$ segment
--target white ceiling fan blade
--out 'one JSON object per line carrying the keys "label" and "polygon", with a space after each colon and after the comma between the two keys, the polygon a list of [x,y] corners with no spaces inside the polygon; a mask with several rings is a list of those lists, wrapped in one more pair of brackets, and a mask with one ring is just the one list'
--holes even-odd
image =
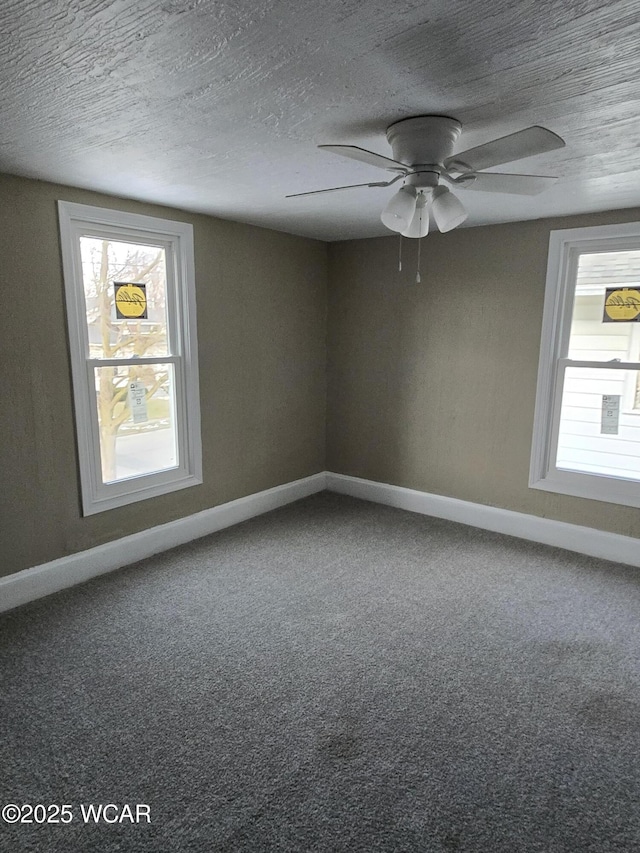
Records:
{"label": "white ceiling fan blade", "polygon": [[480,191],[527,195],[537,195],[555,184],[559,180],[555,177],[496,173],[468,173],[454,179],[453,183],[463,189]]}
{"label": "white ceiling fan blade", "polygon": [[410,170],[407,166],[397,161],[359,147],[351,145],[319,145],[318,148],[372,165],[384,169],[403,172],[403,174],[407,174]]}
{"label": "white ceiling fan blade", "polygon": [[538,126],[533,126],[528,128],[492,141],[452,156],[444,161],[445,169],[465,172],[476,171],[564,147],[565,143],[563,139],[548,129]]}
{"label": "white ceiling fan blade", "polygon": [[291,198],[311,195],[316,194],[328,193],[343,190],[365,187],[385,187],[389,186],[402,178],[404,176],[400,175],[388,182],[376,182],[364,183],[352,185],[348,185],[299,193],[286,195],[285,198]]}

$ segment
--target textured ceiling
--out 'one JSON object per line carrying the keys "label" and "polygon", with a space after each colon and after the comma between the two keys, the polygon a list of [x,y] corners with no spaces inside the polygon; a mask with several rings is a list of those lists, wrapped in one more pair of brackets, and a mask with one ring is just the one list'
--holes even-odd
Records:
{"label": "textured ceiling", "polygon": [[464,123],[458,151],[537,123],[565,137],[567,148],[501,167],[500,171],[557,174],[562,181],[536,198],[460,191],[472,225],[640,205],[640,29],[637,0],[420,0],[250,0],[66,0],[4,0],[0,5],[0,170],[160,203],[328,240],[389,234],[378,215],[395,188],[354,190],[287,201],[286,194],[351,183],[384,180],[386,172],[318,150],[318,143],[350,143],[391,156],[384,131],[391,122],[413,115],[432,113],[451,115]]}

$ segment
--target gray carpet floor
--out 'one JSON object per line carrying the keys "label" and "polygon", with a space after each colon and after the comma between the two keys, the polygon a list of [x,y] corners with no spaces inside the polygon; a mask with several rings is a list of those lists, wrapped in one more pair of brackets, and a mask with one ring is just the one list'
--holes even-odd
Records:
{"label": "gray carpet floor", "polygon": [[[0,804],[71,804],[71,824],[0,824],[0,850],[63,853],[167,851],[436,851],[468,853],[595,853],[640,850],[640,683],[638,672],[640,630],[640,574],[638,570],[328,493],[323,493],[0,617]],[[152,823],[84,824],[80,804],[148,804]]]}

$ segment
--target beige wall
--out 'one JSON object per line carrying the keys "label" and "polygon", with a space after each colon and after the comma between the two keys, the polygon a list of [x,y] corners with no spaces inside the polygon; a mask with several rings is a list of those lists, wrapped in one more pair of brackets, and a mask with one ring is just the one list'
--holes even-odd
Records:
{"label": "beige wall", "polygon": [[398,238],[393,237],[335,243],[329,246],[329,280],[327,470],[630,535],[640,537],[640,510],[528,489],[528,478],[549,233],[551,229],[639,220],[640,209],[612,213],[464,229],[429,236],[422,245],[422,284],[415,284],[416,241],[404,241],[403,273],[398,274]]}
{"label": "beige wall", "polygon": [[[325,458],[325,356],[327,253],[325,244],[249,226],[16,177],[0,176],[0,266],[2,302],[0,306],[0,350],[2,405],[0,409],[0,575],[4,575],[323,470]],[[86,518],[81,517],[56,205],[58,199],[189,221],[194,225],[204,474],[205,484]]]}
{"label": "beige wall", "polygon": [[[422,284],[414,284],[416,242],[404,241],[403,273],[397,271],[397,237],[333,243],[322,243],[221,220],[11,176],[0,176],[0,232],[2,405],[0,409],[0,576],[2,576],[325,469],[640,537],[640,510],[530,490],[527,483],[549,231],[555,228],[638,220],[640,210],[460,230],[423,240]],[[56,206],[58,198],[192,222],[195,234],[204,484],[94,516],[81,518]],[[326,345],[329,389],[326,397]]]}

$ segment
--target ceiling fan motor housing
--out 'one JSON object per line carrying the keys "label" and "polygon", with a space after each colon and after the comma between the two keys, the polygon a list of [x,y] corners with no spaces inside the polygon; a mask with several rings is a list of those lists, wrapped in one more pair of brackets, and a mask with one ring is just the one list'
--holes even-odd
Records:
{"label": "ceiling fan motor housing", "polygon": [[431,167],[438,166],[440,171],[445,160],[453,154],[453,149],[460,135],[462,127],[458,120],[445,116],[427,115],[400,120],[389,126],[386,135],[393,152],[394,159],[413,168],[424,166],[426,172]]}

